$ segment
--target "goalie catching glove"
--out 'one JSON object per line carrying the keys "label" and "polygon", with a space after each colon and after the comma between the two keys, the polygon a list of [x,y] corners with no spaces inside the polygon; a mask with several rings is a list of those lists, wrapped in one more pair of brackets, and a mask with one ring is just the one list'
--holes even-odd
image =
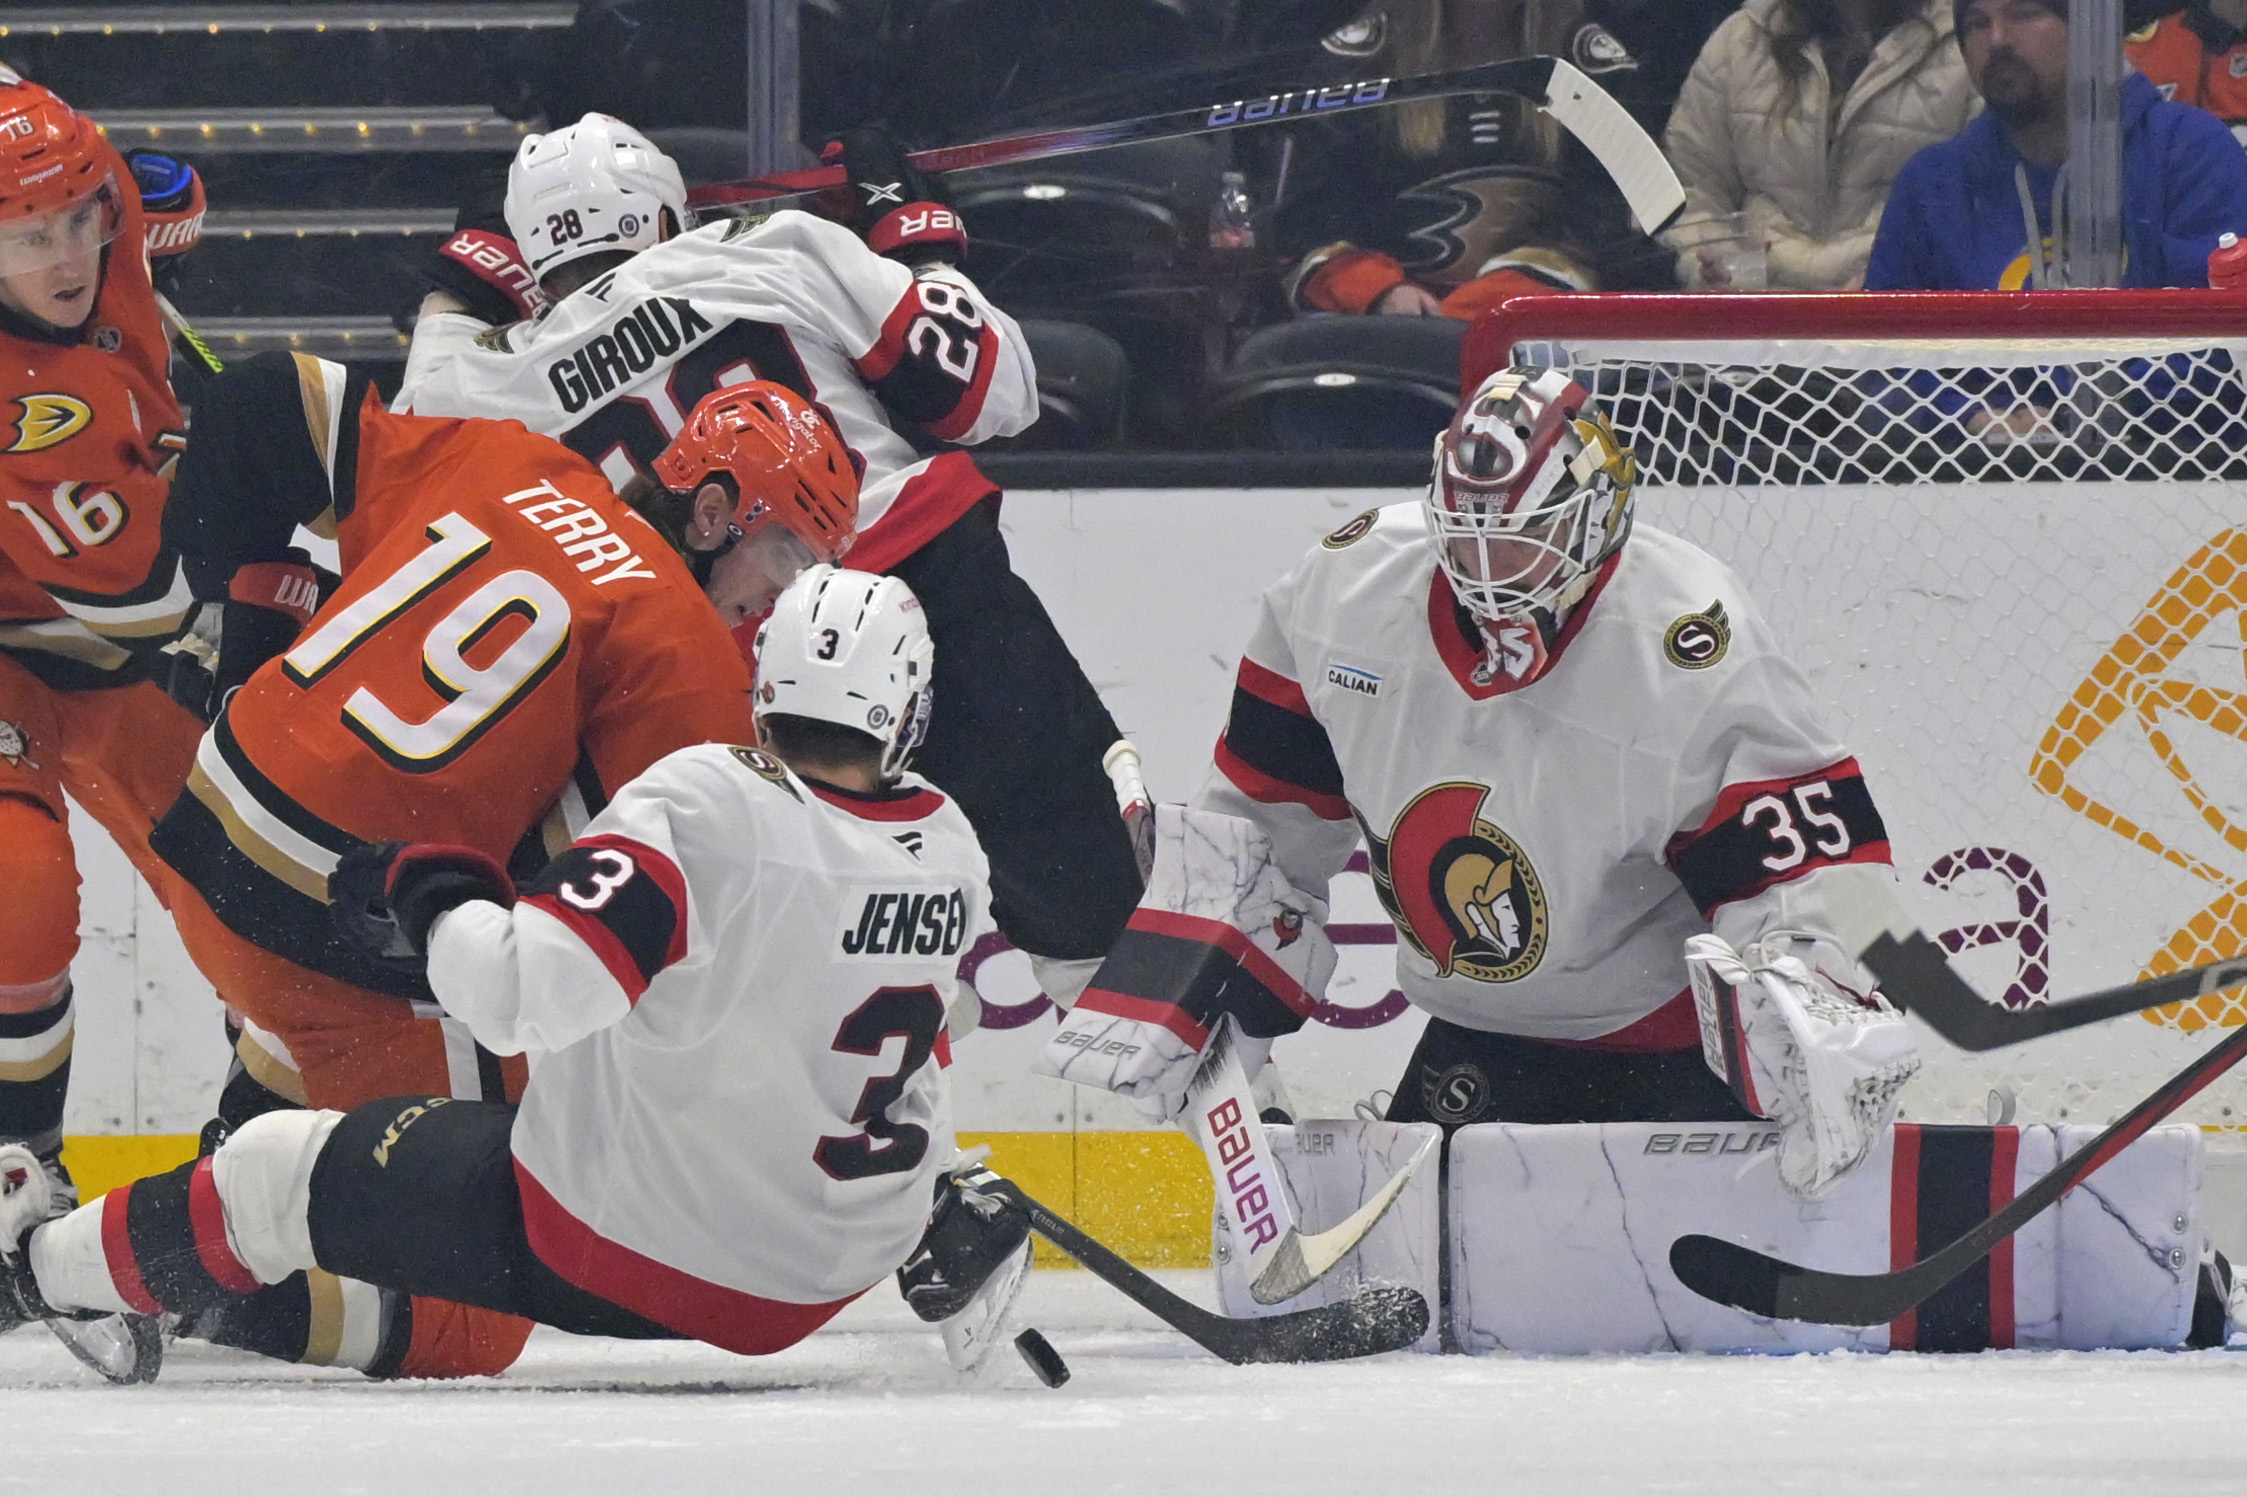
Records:
{"label": "goalie catching glove", "polygon": [[1797,1198],[1815,1199],[1863,1160],[1895,1115],[1899,1092],[1921,1065],[1902,1016],[1876,992],[1854,993],[1827,974],[1830,969],[1855,970],[1830,939],[1781,930],[1738,950],[1716,935],[1689,937],[1685,951],[1705,1060],[1749,1111],[1778,1123],[1782,1133],[1778,1164],[1781,1182]]}
{"label": "goalie catching glove", "polygon": [[1244,1071],[1252,1077],[1268,1055],[1271,1039],[1301,1027],[1335,968],[1335,950],[1323,930],[1328,905],[1295,889],[1274,864],[1270,840],[1253,822],[1217,813],[1164,804],[1154,808],[1154,861],[1147,888],[1125,931],[1033,1067],[1043,1074],[1120,1093],[1157,1121],[1180,1115],[1209,1037],[1223,1015],[1233,1016]]}

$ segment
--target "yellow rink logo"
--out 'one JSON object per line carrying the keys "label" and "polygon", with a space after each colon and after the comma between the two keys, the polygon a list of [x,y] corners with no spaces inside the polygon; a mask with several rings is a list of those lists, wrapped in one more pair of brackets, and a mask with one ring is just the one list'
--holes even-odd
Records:
{"label": "yellow rink logo", "polygon": [[[2146,963],[2142,976],[2157,976],[2247,953],[2247,827],[2239,824],[2240,796],[2237,784],[2204,782],[2202,762],[2183,753],[2168,723],[2176,718],[2247,746],[2247,530],[2231,529],[2214,536],[2175,571],[2075,691],[2046,731],[2029,769],[2034,785],[2078,813],[2216,887],[2209,905],[2179,928]],[[2147,805],[2130,814],[2084,790],[2072,775],[2081,759],[2110,729],[2139,732],[2173,779],[2176,792],[2242,861],[2227,868],[2170,843],[2143,823],[2150,814],[2168,807]],[[2147,1017],[2184,1030],[2247,1024],[2247,995],[2235,989],[2157,1011]],[[2180,657],[2194,645],[2229,651],[2239,687],[2209,685],[2178,669]],[[2203,639],[2219,622],[2229,619],[2228,633]]]}

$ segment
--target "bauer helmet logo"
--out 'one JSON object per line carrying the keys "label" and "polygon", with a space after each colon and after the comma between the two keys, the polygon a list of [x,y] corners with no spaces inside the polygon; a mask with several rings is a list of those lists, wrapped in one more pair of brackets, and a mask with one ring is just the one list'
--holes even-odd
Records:
{"label": "bauer helmet logo", "polygon": [[58,445],[84,430],[92,421],[93,413],[88,404],[72,396],[56,393],[35,393],[18,397],[16,402],[21,413],[16,423],[16,439],[6,450],[12,453],[36,452]]}
{"label": "bauer helmet logo", "polygon": [[1536,969],[1548,945],[1549,915],[1541,881],[1523,849],[1499,827],[1477,814],[1490,788],[1467,782],[1450,782],[1423,791],[1404,807],[1385,840],[1364,826],[1376,892],[1404,940],[1434,964],[1439,979],[1456,975],[1494,984],[1518,980]]}
{"label": "bauer helmet logo", "polygon": [[1704,669],[1720,661],[1728,649],[1730,634],[1729,622],[1721,601],[1714,601],[1705,611],[1678,618],[1666,631],[1663,644],[1665,655],[1673,664],[1688,670]]}

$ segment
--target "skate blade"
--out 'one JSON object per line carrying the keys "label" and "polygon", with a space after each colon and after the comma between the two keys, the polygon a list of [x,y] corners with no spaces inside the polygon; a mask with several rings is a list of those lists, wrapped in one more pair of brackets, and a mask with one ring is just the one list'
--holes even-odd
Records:
{"label": "skate blade", "polygon": [[112,1315],[89,1321],[55,1319],[44,1322],[56,1338],[79,1360],[113,1384],[130,1385],[152,1382],[160,1373],[164,1356],[161,1317],[142,1315]]}
{"label": "skate blade", "polygon": [[955,1370],[964,1374],[977,1371],[1004,1340],[1004,1323],[1025,1285],[1032,1258],[1032,1244],[1026,1239],[1016,1253],[989,1277],[968,1304],[957,1313],[938,1324],[948,1359]]}

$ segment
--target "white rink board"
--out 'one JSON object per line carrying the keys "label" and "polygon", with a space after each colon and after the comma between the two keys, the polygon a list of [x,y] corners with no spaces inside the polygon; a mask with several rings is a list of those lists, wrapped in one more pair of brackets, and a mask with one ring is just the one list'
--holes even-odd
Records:
{"label": "white rink board", "polygon": [[[2131,979],[2171,934],[2247,877],[2247,858],[2202,821],[2133,721],[2118,724],[2076,770],[2079,783],[2229,878],[2221,884],[2174,866],[2034,789],[2028,761],[2058,708],[2190,553],[2247,512],[2218,485],[2029,485],[1641,494],[1641,518],[1699,541],[1736,567],[1805,666],[1842,736],[1860,756],[1890,830],[1907,901],[1930,931],[2019,917],[2012,889],[1997,872],[1972,875],[1947,892],[1922,882],[1938,858],[1962,847],[2000,847],[2033,867],[2049,894],[2053,995]],[[1002,517],[1017,569],[1036,587],[1126,733],[1140,745],[1155,794],[1183,799],[1205,771],[1260,591],[1322,535],[1365,507],[1415,497],[1408,491],[1161,490],[1010,493]],[[87,946],[77,970],[82,1011],[69,1127],[75,1132],[188,1132],[200,1125],[225,1065],[215,1008],[159,913],[97,831],[84,845]],[[2017,1051],[1966,1058],[1927,1038],[1928,1071],[1905,1097],[1908,1119],[1980,1122],[1992,1085],[2018,1093],[2022,1120],[2100,1121],[2122,1111],[2206,1042],[2127,1019]],[[960,1126],[974,1131],[1141,1126],[1131,1109],[1025,1073],[1052,1020],[1043,1013],[1016,1029],[987,1029],[958,1048]],[[1359,1031],[1312,1024],[1277,1050],[1302,1113],[1336,1117],[1398,1076],[1420,1026],[1409,1012]],[[2247,743],[2164,718],[2203,792],[2237,824],[2247,824]],[[2246,687],[2237,619],[2219,618],[2175,669],[2230,692]],[[1391,989],[1388,946],[1346,946],[1331,1000],[1349,1010],[1375,1009]],[[1003,1009],[1035,1001],[1025,962],[1004,953],[977,974],[986,997]],[[2234,1075],[2202,1094],[2184,1116],[2207,1123],[2247,1121],[2247,1078]],[[2007,948],[1993,947],[1960,960],[1985,991],[2001,991],[2013,973]],[[1379,923],[1367,878],[1339,880],[1337,921]]]}

